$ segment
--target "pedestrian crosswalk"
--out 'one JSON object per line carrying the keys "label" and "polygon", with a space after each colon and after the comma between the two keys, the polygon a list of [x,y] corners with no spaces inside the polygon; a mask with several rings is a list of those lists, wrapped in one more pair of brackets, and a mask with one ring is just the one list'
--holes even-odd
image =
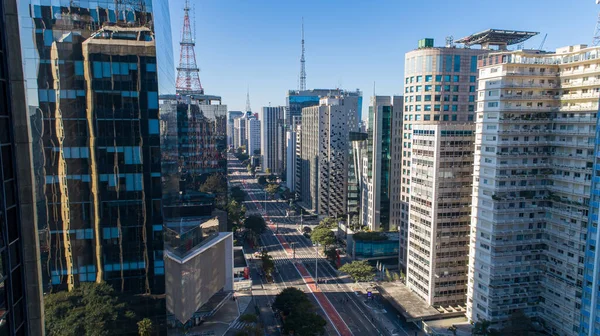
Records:
{"label": "pedestrian crosswalk", "polygon": [[238,320],[240,319],[236,319],[231,325],[230,328],[233,329],[240,330],[244,329],[244,327],[252,325],[252,323],[248,323],[240,321]]}

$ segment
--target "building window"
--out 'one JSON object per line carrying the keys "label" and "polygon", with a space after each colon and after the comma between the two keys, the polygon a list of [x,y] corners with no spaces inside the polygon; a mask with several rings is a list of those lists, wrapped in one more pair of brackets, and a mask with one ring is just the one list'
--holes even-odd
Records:
{"label": "building window", "polygon": [[431,82],[432,80],[432,75],[426,75],[425,78],[425,82]]}
{"label": "building window", "polygon": [[454,75],[453,78],[453,82],[459,82],[460,78],[460,76],[458,75]]}

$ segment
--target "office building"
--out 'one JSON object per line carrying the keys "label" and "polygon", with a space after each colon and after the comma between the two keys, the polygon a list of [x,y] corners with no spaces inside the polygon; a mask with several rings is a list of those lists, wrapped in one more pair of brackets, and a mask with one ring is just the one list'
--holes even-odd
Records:
{"label": "office building", "polygon": [[[286,105],[288,108],[285,115],[285,124],[288,129],[293,129],[293,126],[301,122],[302,113],[302,109],[306,107],[318,106],[321,97],[334,96],[340,95],[344,92],[351,94],[352,93],[339,89],[321,89],[299,90],[289,90],[286,99]],[[358,104],[359,108],[358,113],[358,120],[361,120],[362,114],[362,96],[358,94]],[[359,92],[358,88],[355,92]]]}
{"label": "office building", "polygon": [[467,308],[467,316],[471,321],[489,320],[494,328],[500,329],[515,311],[521,311],[542,323],[549,333],[561,335],[597,335],[596,303],[598,290],[595,252],[597,225],[595,218],[597,203],[591,203],[592,217],[588,216],[590,205],[591,188],[594,171],[594,152],[600,84],[598,73],[600,67],[599,48],[576,45],[547,52],[536,50],[500,51],[479,57],[479,72],[472,211],[472,225]]}
{"label": "office building", "polygon": [[359,92],[351,94],[345,94],[321,98],[319,106],[307,107],[302,110],[301,145],[301,160],[300,164],[301,176],[301,194],[300,204],[305,208],[320,215],[336,217],[347,214],[348,173],[351,147],[350,140],[350,132],[356,131],[358,127],[358,110]]}
{"label": "office building", "polygon": [[405,54],[405,86],[403,123],[400,203],[394,203],[395,207],[400,207],[400,262],[406,267],[407,287],[431,306],[464,306],[466,297],[471,192],[470,177],[472,164],[477,70],[477,56],[489,51],[481,49],[458,48],[452,45],[444,47],[434,47],[431,38],[420,41],[421,47]]}
{"label": "office building", "polygon": [[284,172],[284,162],[285,156],[284,129],[284,117],[287,110],[285,106],[280,106],[276,107],[263,107],[261,119],[261,168],[262,172],[267,172],[267,168],[272,174],[279,175]]}
{"label": "office building", "polygon": [[0,335],[41,335],[44,331],[39,250],[39,245],[36,230],[37,225],[33,189],[31,149],[31,141],[29,137],[29,123],[25,100],[24,81],[20,48],[20,40],[18,36],[19,24],[16,9],[18,3],[14,0],[0,2],[0,230],[4,232],[0,249],[2,282],[0,289]]}
{"label": "office building", "polygon": [[249,156],[259,155],[256,153],[260,153],[261,147],[261,121],[253,116],[247,119],[247,125],[246,129],[247,133],[247,152]]}
{"label": "office building", "polygon": [[359,163],[362,167],[362,173],[360,189],[361,225],[366,226],[372,231],[396,231],[398,227],[393,227],[390,221],[391,211],[390,204],[392,188],[400,188],[399,174],[395,174],[396,180],[392,180],[392,174],[393,168],[400,172],[400,167],[394,167],[391,160],[395,154],[401,155],[401,151],[394,154],[393,149],[398,147],[393,147],[394,142],[400,142],[399,132],[395,132],[395,128],[402,129],[402,97],[394,97],[394,103],[399,105],[392,105],[392,98],[388,96],[372,96],[369,111],[367,136]]}
{"label": "office building", "polygon": [[295,182],[296,178],[295,174],[296,170],[296,161],[297,139],[297,134],[294,127],[294,130],[286,131],[286,160],[287,164],[285,174],[286,172],[286,178],[285,185],[292,193],[295,189]]}
{"label": "office building", "polygon": [[[172,75],[174,69],[171,52],[169,10],[167,1],[145,1],[134,4],[117,4],[113,2],[82,3],[59,6],[26,1],[19,4],[21,46],[26,87],[26,103],[31,125],[32,153],[37,224],[32,233],[38,236],[41,271],[41,287],[44,292],[68,290],[82,283],[103,281],[113,286],[116,292],[151,319],[159,332],[163,331],[165,314],[164,304],[165,282],[162,254],[161,182],[158,93],[159,87],[158,74]],[[161,83],[160,89],[175,91],[172,76]],[[164,28],[154,32],[154,24],[159,24]],[[164,42],[169,48],[159,47]]]}
{"label": "office building", "polygon": [[236,149],[243,146],[247,146],[247,134],[246,130],[247,118],[243,116],[233,120],[233,144]]}
{"label": "office building", "polygon": [[233,146],[234,144],[234,120],[244,115],[245,114],[241,111],[230,111],[228,112],[227,123],[227,145],[229,146]]}

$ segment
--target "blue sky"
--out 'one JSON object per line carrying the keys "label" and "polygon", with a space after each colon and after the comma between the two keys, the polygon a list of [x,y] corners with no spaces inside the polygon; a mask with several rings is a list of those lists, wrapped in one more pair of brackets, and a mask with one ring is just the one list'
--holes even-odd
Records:
{"label": "blue sky", "polygon": [[[202,84],[207,94],[221,95],[230,110],[245,110],[246,91],[249,86],[252,110],[256,112],[263,106],[284,105],[287,89],[297,89],[300,64],[300,29],[302,16],[305,24],[307,88],[328,88],[339,87],[352,90],[361,89],[365,98],[372,95],[375,81],[377,95],[402,94],[404,53],[416,48],[419,38],[434,37],[436,46],[445,44],[445,36],[452,35],[456,39],[490,28],[538,31],[539,35],[525,42],[525,48],[538,48],[545,34],[549,34],[543,49],[550,50],[570,44],[590,44],[600,8],[593,0],[462,0],[458,1],[446,0],[302,0],[190,0],[195,7],[196,53]],[[175,62],[179,62],[179,46],[184,0],[170,0],[170,6]]]}

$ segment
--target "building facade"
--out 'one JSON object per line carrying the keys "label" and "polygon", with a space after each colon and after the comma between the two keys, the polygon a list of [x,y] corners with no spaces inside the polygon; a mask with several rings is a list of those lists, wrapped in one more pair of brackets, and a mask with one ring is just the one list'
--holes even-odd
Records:
{"label": "building facade", "polygon": [[260,152],[261,148],[261,121],[253,116],[247,119],[247,137],[246,135],[247,140],[247,152],[249,156],[257,155],[256,152]]}
{"label": "building facade", "polygon": [[262,172],[266,172],[268,170],[273,174],[279,175],[283,172],[285,147],[284,136],[284,118],[287,108],[284,106],[279,106],[275,107],[262,107],[261,126],[261,168]]}
{"label": "building facade", "polygon": [[[359,164],[363,165],[361,183],[361,225],[366,226],[373,231],[396,231],[397,227],[392,226],[390,221],[391,213],[390,202],[392,188],[400,186],[399,174],[395,174],[396,180],[392,180],[392,164],[393,150],[399,148],[394,146],[394,141],[398,142],[399,138],[394,139],[394,135],[398,134],[394,128],[401,128],[402,120],[397,119],[401,115],[395,115],[394,111],[402,111],[402,97],[373,96],[369,108],[369,114],[366,144]],[[400,105],[394,106],[393,102]]]}
{"label": "building facade", "polygon": [[321,98],[319,106],[307,107],[302,110],[301,147],[301,193],[300,204],[305,208],[317,214],[335,217],[347,214],[348,173],[349,169],[349,154],[351,150],[350,133],[358,129],[358,95],[341,95]]}
{"label": "building facade", "polygon": [[294,192],[296,183],[296,174],[295,176],[296,168],[296,160],[297,138],[297,134],[294,127],[294,130],[286,131],[286,163],[286,187],[292,192]]}
{"label": "building facade", "polygon": [[596,281],[598,272],[594,256],[596,225],[588,216],[594,165],[594,152],[600,84],[598,73],[600,67],[599,48],[578,45],[557,49],[556,53],[533,50],[494,53],[479,59],[479,69],[475,162],[473,186],[471,246],[470,252],[467,315],[471,321],[490,320],[494,327],[501,328],[514,312],[519,310],[536,319],[541,319],[548,332],[559,335],[596,334],[598,324],[595,320],[595,302],[598,290]]}
{"label": "building facade", "polygon": [[0,229],[3,233],[0,246],[0,257],[2,261],[0,295],[0,335],[38,335],[43,333],[44,329],[39,251],[39,245],[36,233],[36,222],[33,188],[31,153],[31,141],[29,137],[29,123],[25,101],[24,81],[19,38],[15,38],[18,34],[19,26],[16,0],[0,1]]}
{"label": "building facade", "polygon": [[245,114],[241,111],[229,111],[227,115],[228,115],[227,120],[227,145],[229,146],[233,146],[234,144],[234,120],[244,115]]}
{"label": "building facade", "polygon": [[[130,298],[137,294],[151,294],[136,298],[132,304],[157,308],[146,310],[148,318],[152,319],[158,331],[163,331],[165,314],[164,303],[165,284],[162,251],[161,183],[158,92],[159,88],[158,74],[173,75],[171,48],[156,47],[170,40],[170,25],[167,1],[141,1],[134,4],[119,4],[116,9],[113,1],[58,6],[42,5],[33,1],[20,1],[18,9],[24,74],[26,81],[26,106],[30,116],[37,226],[33,232],[38,238],[41,269],[41,287],[44,292],[66,290],[85,282],[107,282],[123,297]],[[166,91],[173,82],[173,77],[164,81]],[[160,25],[164,29],[154,32],[154,24]]]}
{"label": "building facade", "polygon": [[405,260],[408,287],[430,305],[437,306],[464,305],[466,291],[470,214],[470,199],[471,187],[468,178],[472,162],[473,140],[465,139],[465,133],[472,138],[476,101],[477,56],[488,51],[480,49],[445,47],[424,47],[407,53],[405,57],[405,85],[402,148],[402,175],[400,200],[401,218],[400,222],[401,258]]}
{"label": "building facade", "polygon": [[234,131],[233,140],[233,144],[236,149],[243,146],[247,146],[247,133],[246,128],[247,120],[246,116],[242,116],[233,120],[233,133]]}

